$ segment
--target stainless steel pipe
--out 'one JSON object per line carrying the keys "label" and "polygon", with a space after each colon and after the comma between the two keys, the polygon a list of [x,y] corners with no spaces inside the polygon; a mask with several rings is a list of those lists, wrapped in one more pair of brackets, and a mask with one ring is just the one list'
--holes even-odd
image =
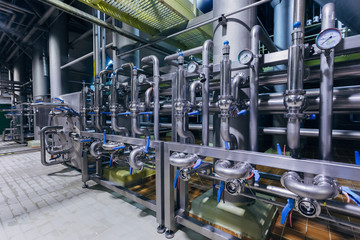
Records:
{"label": "stainless steel pipe", "polygon": [[160,119],[159,121],[160,109],[160,103],[159,99],[160,95],[159,91],[160,73],[159,66],[159,62],[158,58],[154,55],[150,55],[141,59],[141,62],[144,63],[152,62],[153,66],[153,78],[154,84],[153,88],[154,104],[154,113],[153,111],[154,119],[154,138],[155,140],[159,140],[159,127]]}
{"label": "stainless steel pipe", "polygon": [[213,49],[213,41],[211,40],[206,40],[203,45],[202,48],[202,70],[203,76],[205,79],[204,83],[203,81],[202,92],[202,103],[203,101],[202,110],[202,143],[205,147],[209,145],[209,114],[210,116],[209,109],[209,93],[210,71],[210,51],[212,47]]}
{"label": "stainless steel pipe", "polygon": [[276,52],[277,48],[276,47],[266,32],[261,26],[255,25],[251,30],[251,51],[255,54],[251,64],[250,77],[250,100],[249,117],[250,117],[249,121],[250,141],[250,151],[258,151],[258,97],[259,75],[259,41],[261,41],[267,48],[270,52]]}
{"label": "stainless steel pipe", "polygon": [[[320,159],[328,160],[332,160],[332,118],[333,112],[332,114],[333,101],[329,101],[329,99],[333,99],[333,89],[334,67],[334,49],[330,49],[330,50],[322,52],[320,58],[320,68],[321,72],[320,79],[320,117],[319,140],[319,151]],[[328,28],[335,28],[335,3],[329,3],[324,5],[322,9],[322,20],[321,29],[324,30]]]}
{"label": "stainless steel pipe", "polygon": [[115,70],[113,74],[111,86],[111,102],[110,106],[111,118],[111,125],[114,131],[117,132],[121,133],[126,136],[129,136],[129,130],[125,127],[121,127],[118,125],[118,121],[117,117],[118,117],[117,105],[118,99],[118,95],[116,87],[117,86],[118,74],[118,73],[123,69],[119,68]]}

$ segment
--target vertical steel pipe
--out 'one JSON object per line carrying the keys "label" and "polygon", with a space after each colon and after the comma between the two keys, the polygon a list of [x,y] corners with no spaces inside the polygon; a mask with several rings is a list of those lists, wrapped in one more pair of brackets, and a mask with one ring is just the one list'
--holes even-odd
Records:
{"label": "vertical steel pipe", "polygon": [[250,118],[249,122],[250,138],[250,151],[258,151],[258,95],[259,77],[258,73],[259,69],[259,41],[261,41],[267,48],[271,53],[277,51],[276,47],[268,35],[262,27],[257,25],[252,28],[251,33],[251,51],[253,52],[254,56],[253,60],[251,64],[250,77]]}
{"label": "vertical steel pipe", "polygon": [[[321,53],[320,60],[320,68],[321,72],[320,81],[320,120],[319,139],[319,143],[320,159],[328,160],[332,160],[332,113],[333,101],[329,101],[333,98],[333,89],[334,67],[334,49],[330,49]],[[335,28],[335,3],[329,3],[324,5],[322,9],[322,20],[321,29],[324,30],[328,28]]]}
{"label": "vertical steel pipe", "polygon": [[288,65],[288,81],[287,90],[285,93],[285,98],[284,103],[287,108],[287,115],[288,119],[287,128],[288,128],[287,135],[287,139],[288,147],[290,148],[291,156],[295,158],[300,158],[300,121],[303,116],[302,112],[305,102],[303,86],[304,68],[304,26],[305,4],[305,0],[295,0],[294,5],[294,17],[293,21],[292,44],[289,50]]}
{"label": "vertical steel pipe", "polygon": [[209,144],[209,91],[210,71],[209,67],[210,63],[210,50],[213,46],[213,41],[211,40],[206,40],[203,45],[202,50],[202,58],[203,76],[205,79],[204,83],[203,81],[202,92],[202,100],[203,104],[202,109],[202,143],[204,146],[208,146]]}
{"label": "vertical steel pipe", "polygon": [[153,66],[153,76],[154,86],[153,90],[154,100],[154,136],[155,140],[159,140],[159,126],[160,122],[159,120],[160,108],[159,95],[160,97],[159,91],[160,73],[159,66],[159,62],[158,58],[154,55],[150,55],[141,59],[141,62],[145,63],[148,62],[152,62]]}

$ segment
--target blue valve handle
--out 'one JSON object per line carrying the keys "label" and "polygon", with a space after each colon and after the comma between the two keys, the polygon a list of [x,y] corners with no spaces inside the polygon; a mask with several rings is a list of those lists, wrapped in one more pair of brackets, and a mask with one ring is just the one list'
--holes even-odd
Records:
{"label": "blue valve handle", "polygon": [[130,115],[130,112],[125,112],[124,113],[120,113],[117,115]]}
{"label": "blue valve handle", "polygon": [[277,154],[279,155],[283,155],[281,148],[279,144],[277,144]]}
{"label": "blue valve handle", "polygon": [[179,175],[179,169],[177,169],[176,175],[174,181],[174,188],[177,188],[178,179]]}
{"label": "blue valve handle", "polygon": [[124,149],[126,147],[124,146],[120,146],[112,148],[112,150]]}
{"label": "blue valve handle", "polygon": [[230,147],[229,143],[225,141],[224,143],[226,151],[227,150],[231,149],[230,148]]}
{"label": "blue valve handle", "polygon": [[203,161],[200,157],[196,162],[193,167],[193,169],[195,169],[199,168]]}
{"label": "blue valve handle", "polygon": [[94,115],[96,113],[94,112],[88,112],[88,114]]}
{"label": "blue valve handle", "polygon": [[252,173],[254,173],[254,178],[255,182],[259,182],[261,176],[260,175],[259,171],[254,169],[253,171],[252,169]]}
{"label": "blue valve handle", "polygon": [[294,206],[294,199],[290,199],[290,197],[287,201],[287,203],[283,209],[281,215],[281,225],[284,225],[286,220],[286,218],[289,213],[293,208]]}
{"label": "blue valve handle", "polygon": [[102,112],[102,114],[109,115],[113,114],[110,112]]}
{"label": "blue valve handle", "polygon": [[143,115],[152,115],[154,113],[152,112],[141,112],[138,114]]}
{"label": "blue valve handle", "polygon": [[133,168],[131,166],[129,171],[130,173],[131,176],[133,173]]}
{"label": "blue valve handle", "polygon": [[59,101],[63,103],[65,101],[59,98],[54,98],[54,99]]}
{"label": "blue valve handle", "polygon": [[314,114],[310,114],[308,118],[310,120],[315,120],[316,119],[316,115]]}
{"label": "blue valve handle", "polygon": [[220,183],[220,186],[217,193],[217,202],[220,202],[222,193],[223,192],[225,187],[225,184],[222,180]]}
{"label": "blue valve handle", "polygon": [[196,111],[192,112],[189,112],[188,115],[190,116],[195,115],[199,115],[200,113],[200,111]]}
{"label": "blue valve handle", "polygon": [[107,143],[106,142],[106,130],[104,130],[104,135],[103,144]]}
{"label": "blue valve handle", "polygon": [[352,200],[359,206],[360,206],[360,196],[355,193],[348,187],[342,186],[342,191],[347,193]]}
{"label": "blue valve handle", "polygon": [[79,141],[83,143],[86,142],[92,142],[92,139],[83,139]]}
{"label": "blue valve handle", "polygon": [[113,166],[112,165],[113,158],[113,154],[111,154],[110,157],[109,167]]}
{"label": "blue valve handle", "polygon": [[149,152],[150,140],[150,136],[147,136],[146,139],[146,145],[144,151],[146,154]]}
{"label": "blue valve handle", "polygon": [[243,115],[245,115],[247,112],[247,110],[245,109],[241,110],[237,113],[238,116]]}
{"label": "blue valve handle", "polygon": [[355,151],[355,163],[356,165],[360,165],[360,156],[359,151]]}

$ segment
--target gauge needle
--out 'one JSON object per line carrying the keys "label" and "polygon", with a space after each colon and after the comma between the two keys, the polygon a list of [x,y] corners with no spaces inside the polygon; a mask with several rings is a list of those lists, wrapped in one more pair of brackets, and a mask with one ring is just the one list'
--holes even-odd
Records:
{"label": "gauge needle", "polygon": [[330,36],[329,38],[324,41],[323,41],[322,45],[323,44],[332,38],[334,36]]}

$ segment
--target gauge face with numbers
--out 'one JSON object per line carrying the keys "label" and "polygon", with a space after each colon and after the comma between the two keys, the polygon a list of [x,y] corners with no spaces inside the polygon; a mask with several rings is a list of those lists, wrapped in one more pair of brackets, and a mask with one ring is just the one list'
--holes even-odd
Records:
{"label": "gauge face with numbers", "polygon": [[187,72],[191,73],[195,73],[198,69],[198,64],[196,62],[192,61],[187,65]]}
{"label": "gauge face with numbers", "polygon": [[147,77],[143,74],[141,74],[138,76],[138,80],[139,84],[141,84],[145,82],[146,78]]}
{"label": "gauge face with numbers", "polygon": [[238,58],[239,62],[244,65],[249,65],[253,59],[253,55],[252,51],[248,49],[245,49],[243,50],[239,53]]}
{"label": "gauge face with numbers", "polygon": [[329,28],[324,30],[319,33],[316,39],[316,44],[318,48],[323,50],[327,50],[331,49],[335,47],[340,43],[342,39],[342,36],[341,31],[335,28]]}

